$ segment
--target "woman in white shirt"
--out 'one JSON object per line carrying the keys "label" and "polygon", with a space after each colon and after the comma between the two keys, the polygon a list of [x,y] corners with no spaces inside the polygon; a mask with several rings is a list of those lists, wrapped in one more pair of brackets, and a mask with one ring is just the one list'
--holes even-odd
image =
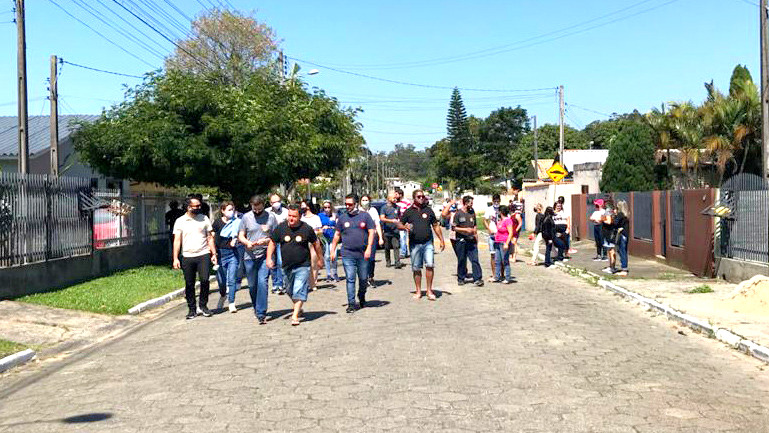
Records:
{"label": "woman in white shirt", "polygon": [[375,255],[377,246],[384,246],[384,239],[380,221],[379,211],[374,207],[371,206],[371,199],[369,195],[363,195],[360,200],[360,205],[363,210],[367,211],[375,223],[376,235],[372,248],[368,266],[369,266],[369,278],[368,283],[371,288],[376,287],[374,282],[375,260]]}
{"label": "woman in white shirt", "polygon": [[589,219],[594,224],[593,228],[593,232],[596,249],[596,255],[592,261],[607,261],[607,250],[603,247],[602,228],[602,223],[606,212],[604,208],[604,199],[596,199],[594,201],[595,209]]}

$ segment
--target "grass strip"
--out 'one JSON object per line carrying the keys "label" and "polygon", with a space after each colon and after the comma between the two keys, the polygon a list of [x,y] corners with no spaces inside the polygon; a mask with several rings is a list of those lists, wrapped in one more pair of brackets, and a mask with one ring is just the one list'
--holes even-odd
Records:
{"label": "grass strip", "polygon": [[26,349],[28,348],[21,344],[1,339],[0,340],[0,359]]}
{"label": "grass strip", "polygon": [[167,266],[146,266],[119,272],[55,291],[30,295],[16,299],[17,301],[54,307],[114,315],[126,314],[128,309],[139,303],[164,295],[183,286],[184,282],[181,271],[171,269]]}

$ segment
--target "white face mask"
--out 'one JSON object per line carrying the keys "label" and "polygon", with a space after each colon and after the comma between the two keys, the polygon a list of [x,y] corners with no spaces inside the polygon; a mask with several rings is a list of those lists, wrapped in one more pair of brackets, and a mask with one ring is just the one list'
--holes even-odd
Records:
{"label": "white face mask", "polygon": [[276,202],[272,204],[272,208],[276,211],[280,211],[282,204],[280,202]]}
{"label": "white face mask", "polygon": [[361,205],[364,209],[368,209],[370,202],[367,200],[363,200],[362,202],[361,200]]}
{"label": "white face mask", "polygon": [[229,219],[231,219],[234,215],[234,211],[232,210],[228,210],[230,211],[224,211],[223,215]]}

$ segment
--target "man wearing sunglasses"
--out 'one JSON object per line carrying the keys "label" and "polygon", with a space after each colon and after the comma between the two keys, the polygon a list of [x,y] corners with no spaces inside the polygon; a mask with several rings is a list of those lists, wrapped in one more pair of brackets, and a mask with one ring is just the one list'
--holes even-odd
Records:
{"label": "man wearing sunglasses", "polygon": [[340,281],[337,272],[337,260],[331,260],[331,243],[334,237],[337,217],[335,214],[331,201],[325,200],[322,207],[322,211],[319,215],[322,225],[323,235],[321,239],[324,249],[324,256],[327,282],[333,282]]}
{"label": "man wearing sunglasses", "polygon": [[435,300],[436,297],[432,289],[434,270],[434,258],[433,231],[440,241],[440,251],[445,250],[445,244],[438,220],[434,212],[427,204],[427,199],[423,190],[415,190],[413,194],[414,204],[402,214],[399,227],[408,231],[412,268],[415,285],[414,299],[420,299],[422,295],[421,288],[421,270],[424,264],[426,276],[426,292],[429,300]]}
{"label": "man wearing sunglasses", "polygon": [[375,224],[368,212],[362,212],[357,208],[358,196],[354,194],[348,194],[345,198],[346,211],[340,215],[337,221],[331,247],[331,260],[336,260],[337,244],[342,241],[342,260],[345,271],[348,302],[346,313],[352,313],[356,311],[355,298],[355,280],[357,275],[359,284],[358,295],[359,307],[362,308],[366,306],[365,296],[369,278],[368,261],[372,255],[372,248],[375,236]]}

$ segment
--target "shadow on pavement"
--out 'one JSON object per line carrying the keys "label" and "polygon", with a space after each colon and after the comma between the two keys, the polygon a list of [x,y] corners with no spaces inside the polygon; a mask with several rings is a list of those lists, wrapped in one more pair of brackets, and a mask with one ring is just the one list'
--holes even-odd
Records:
{"label": "shadow on pavement", "polygon": [[302,318],[301,318],[303,322],[307,322],[312,321],[327,315],[332,315],[337,314],[336,312],[328,311],[305,311],[302,316]]}
{"label": "shadow on pavement", "polygon": [[114,414],[107,412],[97,412],[93,413],[82,414],[60,419],[48,420],[43,420],[24,422],[5,424],[0,423],[0,427],[16,427],[25,425],[53,423],[74,424],[79,424],[103,421],[112,418]]}
{"label": "shadow on pavement", "polygon": [[367,300],[366,303],[366,307],[364,308],[377,308],[386,306],[391,303],[389,301],[375,300]]}

